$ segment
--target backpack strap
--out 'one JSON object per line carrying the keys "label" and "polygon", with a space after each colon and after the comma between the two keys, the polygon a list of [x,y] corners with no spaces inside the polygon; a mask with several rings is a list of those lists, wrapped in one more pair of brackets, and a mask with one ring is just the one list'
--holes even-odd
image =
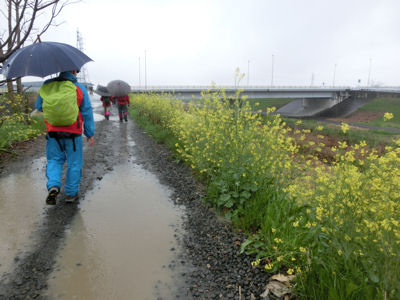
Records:
{"label": "backpack strap", "polygon": [[84,95],[83,97],[83,93],[81,89],[77,84],[76,87],[77,95],[77,99],[78,103],[77,101],[79,107],[81,106],[83,99]]}
{"label": "backpack strap", "polygon": [[[83,100],[83,93],[81,89],[78,85],[74,85],[76,86],[77,98],[77,102],[79,109],[81,105]],[[81,125],[80,122],[79,118],[80,114],[80,111],[79,111],[77,119],[77,127],[79,130]],[[75,143],[74,146],[75,148]]]}

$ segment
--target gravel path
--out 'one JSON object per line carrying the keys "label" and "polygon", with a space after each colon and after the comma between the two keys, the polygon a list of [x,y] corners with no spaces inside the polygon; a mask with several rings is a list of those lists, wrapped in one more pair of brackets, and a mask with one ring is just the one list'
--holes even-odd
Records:
{"label": "gravel path", "polygon": [[[171,198],[174,203],[185,207],[185,214],[183,222],[183,233],[176,235],[179,246],[176,250],[179,259],[171,263],[170,268],[187,271],[181,271],[175,298],[184,299],[240,299],[259,299],[267,280],[266,274],[259,269],[250,268],[251,258],[244,255],[239,255],[240,243],[246,238],[241,234],[236,232],[229,223],[215,214],[213,210],[203,204],[201,184],[194,179],[189,168],[170,159],[171,154],[165,145],[157,144],[131,120],[126,124],[112,126],[106,121],[96,122],[95,147],[84,147],[85,162],[81,190],[81,201],[85,201],[84,194],[92,188],[95,181],[100,179],[116,165],[125,163],[133,157],[146,169],[156,174],[162,183],[170,187],[173,191]],[[27,251],[15,259],[14,271],[0,278],[0,299],[44,299],[47,286],[47,278],[53,269],[57,253],[65,237],[65,231],[79,209],[78,205],[66,205],[61,201],[57,206],[48,208],[42,225],[35,229],[35,248]],[[44,156],[45,138],[40,137],[34,141],[27,142],[20,149],[20,155],[16,158],[0,156],[0,178],[22,169],[33,160]],[[133,147],[128,147],[129,140],[135,141],[134,153],[129,153]]]}

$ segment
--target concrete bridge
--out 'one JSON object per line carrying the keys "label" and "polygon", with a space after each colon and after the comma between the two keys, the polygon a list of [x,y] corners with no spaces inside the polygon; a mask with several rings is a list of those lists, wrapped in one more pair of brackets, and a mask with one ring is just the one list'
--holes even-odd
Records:
{"label": "concrete bridge", "polygon": [[[252,99],[287,99],[294,99],[289,103],[276,111],[285,116],[303,118],[323,116],[337,117],[341,117],[349,115],[360,107],[378,96],[393,97],[400,97],[400,87],[379,87],[321,86],[310,87],[300,86],[216,86],[147,86],[146,88],[142,86],[131,86],[131,93],[157,93],[169,94],[175,98],[183,100],[200,99],[202,91],[207,91],[214,92],[223,89],[228,98],[234,98],[238,89],[242,90],[241,95],[246,95]],[[30,82],[23,85],[30,87],[29,91],[37,91],[43,82]]]}
{"label": "concrete bridge", "polygon": [[340,87],[313,87],[285,86],[281,87],[261,86],[256,86],[236,87],[232,86],[224,87],[200,86],[149,86],[145,88],[136,86],[131,88],[133,93],[139,93],[148,92],[164,94],[170,94],[175,98],[184,100],[197,99],[201,98],[201,92],[207,90],[214,92],[223,88],[228,98],[234,98],[238,89],[242,90],[241,95],[246,95],[252,99],[280,99],[294,99],[289,103],[281,108],[276,112],[285,116],[303,118],[322,116],[336,117],[349,115],[360,107],[378,96],[400,96],[400,87],[350,87],[346,86]]}
{"label": "concrete bridge", "polygon": [[332,98],[336,94],[350,89],[350,87],[309,87],[289,86],[277,87],[255,86],[242,87],[226,86],[215,87],[211,86],[149,86],[145,88],[144,87],[132,86],[132,92],[136,93],[150,92],[155,93],[171,93],[178,98],[188,100],[186,99],[201,98],[201,92],[207,90],[214,92],[223,89],[228,97],[234,97],[237,90],[240,89],[242,95],[246,95],[250,98],[254,99],[279,98]]}

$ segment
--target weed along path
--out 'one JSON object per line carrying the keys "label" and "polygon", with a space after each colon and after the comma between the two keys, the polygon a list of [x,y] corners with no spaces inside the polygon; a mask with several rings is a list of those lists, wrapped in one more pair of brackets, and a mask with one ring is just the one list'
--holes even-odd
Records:
{"label": "weed along path", "polygon": [[130,119],[127,123],[119,123],[115,106],[109,121],[103,119],[99,98],[92,96],[96,122],[95,146],[91,147],[84,146],[84,165],[80,203],[68,205],[61,200],[53,207],[45,206],[45,137],[21,145],[19,157],[0,159],[0,299],[205,299],[259,299],[267,282],[267,276],[258,268],[251,268],[252,257],[239,255],[240,244],[246,238],[234,230],[228,222],[220,218],[202,202],[202,187],[193,177],[189,168],[170,159],[171,154],[165,146],[156,143]]}

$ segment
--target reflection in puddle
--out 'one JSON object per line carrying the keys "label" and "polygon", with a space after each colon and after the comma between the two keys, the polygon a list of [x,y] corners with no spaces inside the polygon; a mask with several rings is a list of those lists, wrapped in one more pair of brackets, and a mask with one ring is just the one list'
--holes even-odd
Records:
{"label": "reflection in puddle", "polygon": [[33,244],[33,240],[29,238],[33,230],[41,220],[41,214],[44,210],[45,204],[46,190],[45,185],[46,179],[43,171],[46,161],[44,157],[33,161],[31,165],[22,173],[15,173],[0,179],[0,278],[5,272],[9,272],[16,256],[28,247]]}
{"label": "reflection in puddle", "polygon": [[104,120],[106,118],[102,115],[97,113],[93,113],[94,121],[96,122]]}
{"label": "reflection in puddle", "polygon": [[100,96],[96,94],[92,95],[90,95],[91,104],[92,108],[96,108],[102,106],[102,103],[100,99]]}
{"label": "reflection in puddle", "polygon": [[112,110],[111,113],[110,118],[109,116],[110,121],[117,121],[119,122],[118,110],[117,112],[116,109]]}
{"label": "reflection in puddle", "polygon": [[93,109],[93,113],[94,121],[97,122],[104,120],[105,120],[105,118],[103,112],[102,102],[100,100],[100,96],[96,95],[90,95],[91,103],[91,105]]}
{"label": "reflection in puddle", "polygon": [[157,299],[154,286],[158,284],[158,292],[164,299],[170,299],[173,293],[171,269],[165,268],[174,257],[174,252],[170,250],[177,247],[174,232],[179,226],[179,217],[181,212],[168,201],[170,191],[160,184],[155,176],[137,166],[129,165],[115,167],[113,172],[106,175],[98,184],[97,188],[86,194],[85,199],[80,205],[81,210],[76,216],[67,235],[65,245],[57,259],[56,268],[60,271],[56,271],[50,276],[49,285],[49,298],[68,299]]}

